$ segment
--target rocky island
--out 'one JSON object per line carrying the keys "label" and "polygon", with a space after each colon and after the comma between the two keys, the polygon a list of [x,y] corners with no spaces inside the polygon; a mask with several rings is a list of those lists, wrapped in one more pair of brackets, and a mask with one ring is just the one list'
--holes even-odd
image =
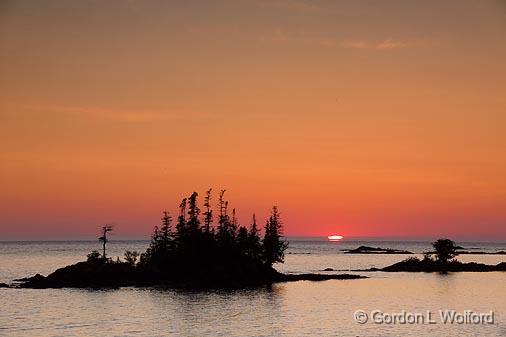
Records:
{"label": "rocky island", "polygon": [[232,288],[267,285],[272,283],[304,280],[317,281],[333,279],[356,279],[364,276],[346,274],[336,275],[312,274],[283,274],[276,271],[272,264],[284,262],[284,253],[288,244],[282,237],[283,228],[278,209],[274,206],[268,219],[265,224],[262,239],[254,214],[249,229],[238,224],[235,208],[229,216],[228,203],[224,198],[224,190],[219,193],[217,225],[213,226],[214,218],[210,203],[212,190],[208,190],[205,197],[203,214],[197,204],[198,193],[194,192],[189,197],[182,200],[175,228],[172,228],[172,218],[168,212],[163,212],[160,227],[156,226],[152,235],[150,245],[144,253],[125,251],[124,260],[108,258],[106,252],[107,234],[112,230],[112,226],[103,226],[100,239],[103,245],[102,254],[95,250],[89,254],[87,260],[57,270],[47,276],[40,275],[16,280],[18,287],[29,288],[60,288],[64,287],[83,288],[114,288],[128,286],[157,286],[179,288]]}
{"label": "rocky island", "polygon": [[465,263],[455,260],[450,261],[446,263],[441,263],[431,259],[426,259],[410,258],[386,267],[379,270],[389,272],[479,272],[502,271],[506,271],[506,262],[502,262],[496,265],[490,265],[473,262]]}
{"label": "rocky island", "polygon": [[506,262],[502,262],[495,265],[489,265],[474,262],[464,263],[453,259],[461,253],[458,249],[454,242],[448,239],[439,239],[433,243],[434,251],[425,253],[423,259],[412,257],[383,268],[371,268],[363,271],[403,272],[481,272],[502,271],[506,271]]}
{"label": "rocky island", "polygon": [[373,247],[365,246],[361,246],[355,249],[345,250],[344,249],[344,253],[349,254],[412,254],[414,253],[406,250],[400,250],[388,248]]}

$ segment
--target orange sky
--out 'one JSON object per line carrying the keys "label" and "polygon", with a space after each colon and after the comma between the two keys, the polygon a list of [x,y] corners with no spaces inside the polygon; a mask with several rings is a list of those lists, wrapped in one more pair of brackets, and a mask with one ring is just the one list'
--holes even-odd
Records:
{"label": "orange sky", "polygon": [[272,203],[280,206],[288,235],[317,235],[431,237],[506,239],[506,4],[501,1],[349,1],[258,0],[172,3],[163,1],[34,1],[0,1],[0,239],[27,238],[92,237],[103,222],[115,222],[118,236],[147,236],[165,208],[173,211],[181,198],[191,192],[225,188],[243,223],[247,223],[253,210],[264,220]]}

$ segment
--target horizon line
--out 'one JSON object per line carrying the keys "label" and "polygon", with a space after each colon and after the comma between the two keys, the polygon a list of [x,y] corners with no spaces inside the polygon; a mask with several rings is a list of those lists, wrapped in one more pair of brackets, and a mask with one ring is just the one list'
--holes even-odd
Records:
{"label": "horizon line", "polygon": [[[350,236],[334,242],[378,241],[398,241],[421,242],[428,242],[442,238],[447,238],[457,242],[475,242],[506,243],[506,238],[477,237],[451,236],[446,236],[441,236]],[[89,242],[97,241],[98,238],[87,236],[78,237],[74,236],[64,236],[62,237],[28,238],[15,237],[3,239],[0,239],[0,243],[17,242],[63,242],[67,241],[82,242],[84,241]],[[283,237],[289,241],[329,241],[326,235],[288,235]],[[114,238],[112,238],[110,242],[117,241],[150,241],[150,236],[121,236]]]}

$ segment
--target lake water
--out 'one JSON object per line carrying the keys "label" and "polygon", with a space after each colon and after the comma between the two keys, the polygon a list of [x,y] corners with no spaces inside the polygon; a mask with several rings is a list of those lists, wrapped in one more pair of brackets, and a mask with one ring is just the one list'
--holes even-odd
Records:
{"label": "lake water", "polygon": [[[319,282],[305,281],[275,284],[271,287],[231,291],[204,291],[194,292],[145,288],[125,288],[114,290],[45,289],[0,289],[0,336],[241,336],[506,336],[506,273],[455,273],[446,275],[423,273],[361,273],[371,278],[356,280],[334,280]],[[330,242],[314,240],[291,240],[285,263],[275,267],[284,273],[319,272],[328,267],[341,270],[382,267],[404,259],[407,255],[359,255],[343,254],[342,249],[355,248],[360,245],[376,246],[410,250],[419,253],[430,250],[430,242]],[[91,250],[100,248],[98,242],[82,241],[60,241],[56,242],[0,242],[0,282],[10,283],[13,279],[40,273],[46,275],[59,267],[83,260]],[[443,324],[439,311],[447,309],[463,313],[468,310],[478,313],[494,313],[494,324]],[[109,246],[110,256],[122,256],[125,249],[144,251],[148,241],[112,241]],[[495,264],[506,260],[506,256],[494,255],[463,255],[460,260]],[[466,248],[481,251],[506,250],[506,243],[458,243]],[[386,324],[390,317],[408,317],[412,314],[424,317],[418,324]],[[368,322],[360,325],[354,318],[354,314],[359,309],[368,314]],[[428,310],[434,323],[428,323]],[[377,322],[372,322],[370,317],[373,312]]]}

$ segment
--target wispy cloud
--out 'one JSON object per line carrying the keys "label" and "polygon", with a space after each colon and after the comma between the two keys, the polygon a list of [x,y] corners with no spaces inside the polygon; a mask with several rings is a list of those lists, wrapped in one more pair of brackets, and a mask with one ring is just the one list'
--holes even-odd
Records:
{"label": "wispy cloud", "polygon": [[359,49],[370,50],[391,50],[405,48],[407,43],[394,40],[390,38],[382,40],[378,42],[372,42],[361,40],[352,40],[340,41],[336,37],[324,36],[314,36],[303,31],[289,32],[281,28],[275,28],[267,31],[260,37],[260,40],[265,42],[282,43],[296,43],[324,47],[328,48],[331,47],[335,47]]}
{"label": "wispy cloud", "polygon": [[199,118],[208,118],[209,116],[204,114],[184,112],[184,111],[173,112],[167,111],[168,112],[147,111],[117,110],[95,107],[83,107],[59,105],[18,105],[18,107],[34,111],[68,114],[74,115],[78,117],[92,119],[108,120],[117,122],[134,123],[147,123],[184,120]]}
{"label": "wispy cloud", "polygon": [[341,43],[341,46],[347,48],[361,49],[380,50],[387,50],[398,49],[403,48],[407,46],[407,44],[402,42],[391,40],[393,39],[386,39],[379,42],[368,42],[359,40],[357,41],[345,41]]}

